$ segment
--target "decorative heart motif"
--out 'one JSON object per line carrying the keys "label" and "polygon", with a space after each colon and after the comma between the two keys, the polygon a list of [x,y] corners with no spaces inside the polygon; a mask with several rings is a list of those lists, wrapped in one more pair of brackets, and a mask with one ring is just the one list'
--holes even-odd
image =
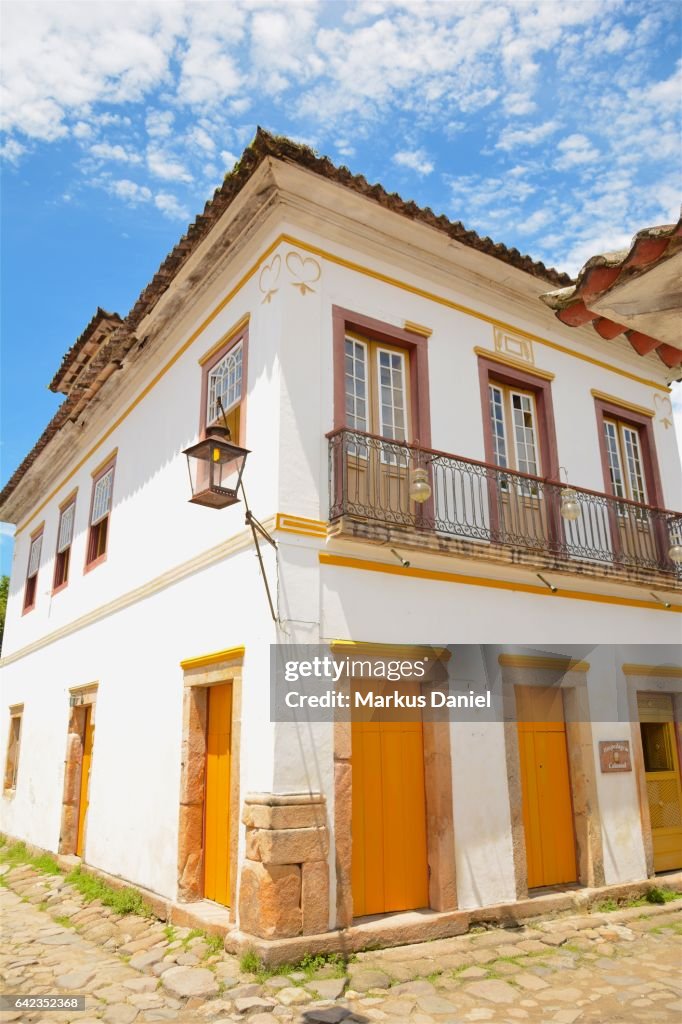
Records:
{"label": "decorative heart motif", "polygon": [[291,283],[300,290],[301,294],[305,295],[308,291],[313,292],[315,289],[311,286],[320,279],[321,273],[320,265],[311,257],[307,257],[303,258],[299,253],[292,251],[286,255],[286,265],[291,275],[294,279]]}
{"label": "decorative heart motif", "polygon": [[259,289],[264,295],[262,303],[270,302],[272,297],[278,290],[276,286],[279,279],[281,268],[281,257],[277,253],[270,263],[265,265],[262,269],[259,278]]}
{"label": "decorative heart motif", "polygon": [[670,398],[656,394],[654,396],[654,402],[657,418],[660,414],[659,422],[663,424],[666,430],[673,425],[672,414],[672,404]]}

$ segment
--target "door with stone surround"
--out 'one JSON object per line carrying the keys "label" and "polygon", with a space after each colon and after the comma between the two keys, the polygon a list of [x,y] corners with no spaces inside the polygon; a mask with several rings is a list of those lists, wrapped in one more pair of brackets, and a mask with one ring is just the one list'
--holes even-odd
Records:
{"label": "door with stone surround", "polygon": [[229,832],[230,802],[232,693],[232,683],[210,686],[208,693],[205,793],[204,848],[204,894],[206,898],[226,906],[230,904],[230,865]]}
{"label": "door with stone surround", "polygon": [[[423,729],[421,721],[369,721],[352,722],[352,885],[354,917],[429,907],[429,880],[427,848]],[[399,690],[404,693],[410,686],[406,681],[400,681]]]}
{"label": "door with stone surround", "polygon": [[94,735],[94,726],[92,720],[92,705],[87,705],[84,710],[83,735],[83,749],[81,767],[79,791],[78,826],[75,852],[77,856],[82,857],[83,855],[87,814],[89,803],[89,787]]}
{"label": "door with stone surround", "polygon": [[661,693],[638,693],[638,705],[647,797],[652,833],[654,865],[654,872],[673,870],[682,868],[682,786],[675,730],[673,700],[672,695]]}
{"label": "door with stone surround", "polygon": [[516,699],[526,855],[529,888],[570,883],[577,881],[576,847],[562,693],[557,687],[516,686]]}

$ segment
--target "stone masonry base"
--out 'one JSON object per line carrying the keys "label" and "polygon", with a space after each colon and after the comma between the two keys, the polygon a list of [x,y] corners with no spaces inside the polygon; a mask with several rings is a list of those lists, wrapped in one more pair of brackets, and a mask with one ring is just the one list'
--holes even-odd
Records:
{"label": "stone masonry base", "polygon": [[[558,915],[587,911],[606,899],[627,900],[640,896],[654,885],[664,889],[682,891],[682,870],[639,881],[591,888],[575,888],[564,892],[547,893],[511,903],[442,913],[426,910],[387,915],[362,921],[345,929],[276,939],[267,939],[235,929],[229,923],[227,910],[207,901],[189,904],[172,901],[154,892],[135,886],[159,919],[178,925],[200,928],[211,934],[225,936],[225,950],[239,955],[248,951],[255,953],[268,967],[297,962],[307,954],[329,952],[356,953],[368,948],[386,948],[463,934],[474,926],[515,928],[533,919],[541,920]],[[73,856],[63,856],[27,843],[27,850],[33,855],[50,854],[64,870],[69,871],[81,861]],[[84,864],[88,871],[116,889],[135,884]],[[608,914],[608,920],[615,920],[614,914]],[[11,841],[17,841],[14,837],[6,836]]]}

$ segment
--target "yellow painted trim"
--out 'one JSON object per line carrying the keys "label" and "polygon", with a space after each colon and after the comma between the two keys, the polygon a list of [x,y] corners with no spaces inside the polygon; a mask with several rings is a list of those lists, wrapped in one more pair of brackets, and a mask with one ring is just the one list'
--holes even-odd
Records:
{"label": "yellow painted trim", "polygon": [[623,674],[633,676],[657,676],[667,678],[677,678],[682,679],[682,667],[673,666],[626,663],[622,665]]}
{"label": "yellow painted trim", "polygon": [[218,352],[236,338],[237,335],[243,332],[250,322],[250,313],[244,315],[206,352],[198,359],[199,366],[203,366]]}
{"label": "yellow painted trim", "polygon": [[372,642],[339,639],[329,640],[329,647],[336,653],[347,655],[357,654],[373,657],[401,657],[413,660],[427,657],[432,655],[442,661],[448,661],[452,654],[446,647],[421,644],[403,644]]}
{"label": "yellow painted trim", "polygon": [[652,418],[655,416],[654,410],[629,402],[619,397],[613,396],[595,389],[591,389],[591,395],[596,399],[608,402],[624,409]]}
{"label": "yellow painted trim", "polygon": [[555,374],[538,368],[534,364],[502,354],[495,350],[489,350],[475,345],[473,350],[476,355],[483,357],[500,364],[511,367],[515,369],[520,369],[534,376],[550,381],[555,380]]}
{"label": "yellow painted trim", "polygon": [[111,435],[181,357],[207,327],[256,273],[280,244],[292,244],[333,264],[344,267],[435,302],[447,308],[461,312],[500,328],[617,374],[662,391],[668,394],[672,390],[664,385],[610,365],[604,361],[579,353],[568,347],[548,340],[463,305],[356,263],[283,233],[276,238],[217,305],[131,403],[111,425],[97,442],[37,508],[25,522],[17,526],[15,536],[24,530],[27,526]]}
{"label": "yellow painted trim", "polygon": [[585,661],[572,661],[570,657],[561,657],[539,656],[512,654],[499,654],[498,661],[500,665],[510,667],[586,672],[590,670],[590,664]]}
{"label": "yellow painted trim", "polygon": [[185,671],[229,661],[242,660],[245,653],[245,646],[238,646],[180,661],[180,667]]}
{"label": "yellow painted trim", "polygon": [[76,487],[61,501],[58,507],[60,513],[66,509],[72,502],[76,500],[78,493],[79,488]]}
{"label": "yellow painted trim", "polygon": [[443,306],[466,314],[517,335],[539,343],[612,372],[665,392],[670,393],[671,389],[667,386],[613,366],[599,359],[577,352],[573,349],[534,334],[466,306],[430,292],[417,286],[408,284],[381,272],[363,266],[345,258],[334,255],[320,248],[287,235],[281,235],[280,241],[297,246],[305,251],[324,259],[329,262],[352,270],[424,298]]}
{"label": "yellow painted trim", "polygon": [[327,532],[327,523],[321,521],[294,516],[282,513],[276,513],[275,529],[284,532],[306,536],[317,536],[326,538]]}
{"label": "yellow painted trim", "polygon": [[99,681],[89,683],[80,685],[69,688],[69,694],[77,695],[96,692],[98,689]]}
{"label": "yellow painted trim", "polygon": [[100,461],[94,469],[92,469],[90,475],[94,478],[112,462],[115,460],[118,454],[118,447],[115,447],[106,458]]}
{"label": "yellow painted trim", "polygon": [[433,333],[432,329],[409,320],[404,320],[403,329],[406,331],[416,334],[425,338],[429,338]]}
{"label": "yellow painted trim", "polygon": [[662,612],[666,611],[682,613],[682,606],[674,605],[667,610],[663,605],[638,599],[576,591],[561,590],[555,594],[543,587],[525,583],[508,581],[448,572],[442,572],[411,567],[407,568],[387,563],[336,555],[326,552],[318,552],[319,563],[363,570],[381,572],[393,575],[435,580],[437,581],[529,593],[539,596],[558,599],[564,598],[611,604],[629,607],[639,607],[654,611]]}

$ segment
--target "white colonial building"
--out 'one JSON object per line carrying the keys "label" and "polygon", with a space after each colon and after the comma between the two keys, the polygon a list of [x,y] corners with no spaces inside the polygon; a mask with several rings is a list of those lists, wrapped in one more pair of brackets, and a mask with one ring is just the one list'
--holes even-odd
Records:
{"label": "white colonial building", "polygon": [[[155,892],[177,910],[187,904],[231,928],[228,943],[283,940],[301,949],[327,942],[395,941],[420,934],[448,934],[509,904],[533,913],[529,890],[635,882],[682,865],[682,804],[679,764],[682,515],[682,478],[667,383],[679,375],[679,352],[669,345],[640,354],[628,340],[561,323],[538,297],[570,279],[359,179],[300,147],[261,132],[124,318],[98,310],[51,383],[66,401],[0,496],[0,518],[18,524],[3,653],[2,735],[7,738],[2,814],[4,832]],[[359,723],[270,720],[270,647],[274,644],[312,644],[335,653],[436,658],[452,691],[490,688],[499,711],[496,722]],[[219,436],[191,482],[206,504],[192,502],[186,450],[227,423],[233,442],[249,451],[242,469],[248,504],[275,542],[260,535],[261,568],[244,501],[224,506],[237,471],[215,486]],[[416,915],[357,925],[358,918],[427,908]]]}

